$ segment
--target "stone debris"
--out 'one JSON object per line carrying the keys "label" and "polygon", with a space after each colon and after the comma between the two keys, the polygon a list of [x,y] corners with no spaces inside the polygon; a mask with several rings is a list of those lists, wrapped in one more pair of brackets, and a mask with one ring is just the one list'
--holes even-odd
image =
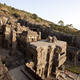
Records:
{"label": "stone debris", "polygon": [[0,80],[12,80],[10,76],[7,68],[2,64],[1,59],[0,60]]}

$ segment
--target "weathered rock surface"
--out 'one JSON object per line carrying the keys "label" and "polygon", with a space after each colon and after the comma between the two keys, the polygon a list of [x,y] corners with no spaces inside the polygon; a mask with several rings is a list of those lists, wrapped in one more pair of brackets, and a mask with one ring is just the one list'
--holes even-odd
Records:
{"label": "weathered rock surface", "polygon": [[0,59],[0,80],[12,80],[8,72],[8,70],[2,63]]}

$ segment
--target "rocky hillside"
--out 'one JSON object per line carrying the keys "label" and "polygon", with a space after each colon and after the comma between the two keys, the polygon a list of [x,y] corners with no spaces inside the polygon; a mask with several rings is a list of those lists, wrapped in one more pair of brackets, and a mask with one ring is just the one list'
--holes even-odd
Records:
{"label": "rocky hillside", "polygon": [[[16,9],[10,6],[5,5],[7,4],[1,4],[0,2],[0,17],[3,16],[4,16],[8,19],[10,19],[14,21],[21,22],[23,22],[21,23],[26,25],[24,26],[28,26],[24,23],[27,22],[33,25],[40,25],[42,27],[48,27],[58,32],[62,32],[74,35],[80,36],[80,31],[74,28],[69,28],[69,26],[68,25],[64,26],[60,25],[54,23],[43,19],[39,17],[35,14],[32,14],[28,12],[21,10]],[[1,25],[1,21],[0,23]]]}

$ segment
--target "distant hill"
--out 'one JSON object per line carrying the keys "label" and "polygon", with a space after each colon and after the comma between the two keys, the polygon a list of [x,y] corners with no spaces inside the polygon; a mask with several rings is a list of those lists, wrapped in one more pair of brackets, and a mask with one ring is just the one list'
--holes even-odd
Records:
{"label": "distant hill", "polygon": [[75,27],[70,27],[70,25],[66,25],[66,26],[56,24],[50,21],[45,20],[37,16],[37,14],[33,14],[25,11],[16,9],[10,6],[5,5],[7,4],[1,4],[0,2],[0,16],[12,17],[14,19],[22,19],[31,23],[32,24],[41,25],[42,27],[46,26],[44,27],[50,27],[52,29],[58,31],[56,32],[61,32],[70,34],[80,36],[80,31],[74,28]]}

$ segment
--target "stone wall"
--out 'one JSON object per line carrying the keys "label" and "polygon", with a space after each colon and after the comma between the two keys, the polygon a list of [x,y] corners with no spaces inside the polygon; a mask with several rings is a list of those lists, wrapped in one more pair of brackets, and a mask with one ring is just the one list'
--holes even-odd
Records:
{"label": "stone wall", "polygon": [[78,66],[80,65],[80,49],[76,48],[77,47],[68,46],[67,53],[67,62],[68,62],[73,65]]}

